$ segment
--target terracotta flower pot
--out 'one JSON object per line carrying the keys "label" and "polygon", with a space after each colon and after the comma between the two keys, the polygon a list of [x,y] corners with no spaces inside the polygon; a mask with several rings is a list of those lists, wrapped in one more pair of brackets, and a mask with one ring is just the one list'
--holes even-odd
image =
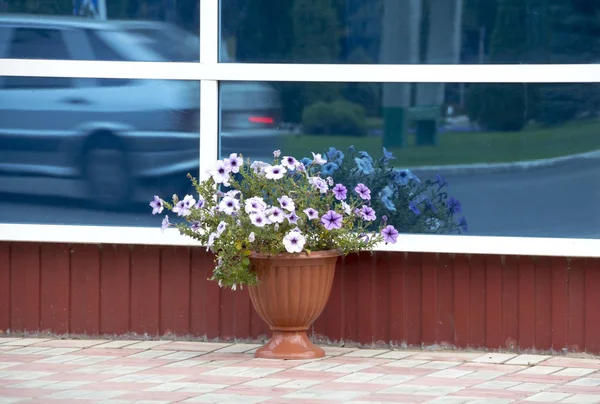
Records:
{"label": "terracotta flower pot", "polygon": [[308,255],[304,253],[296,254],[285,253],[273,256],[255,254],[251,256],[251,265],[258,278],[258,284],[248,288],[251,300],[257,312],[273,331],[273,336],[267,344],[256,351],[255,357],[277,359],[309,359],[325,357],[323,349],[313,345],[308,338],[307,331],[322,312],[328,300],[334,278],[336,262],[340,253],[336,251],[318,251]]}

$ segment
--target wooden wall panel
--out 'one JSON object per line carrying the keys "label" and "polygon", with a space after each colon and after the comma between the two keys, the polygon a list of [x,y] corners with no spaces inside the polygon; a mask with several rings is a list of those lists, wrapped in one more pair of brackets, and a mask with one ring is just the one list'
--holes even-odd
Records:
{"label": "wooden wall panel", "polygon": [[[338,261],[331,297],[324,311],[313,327],[314,334],[336,341],[416,346],[435,344],[452,345],[459,347],[586,351],[600,355],[600,260],[537,257],[431,254],[379,252],[352,255]],[[213,256],[201,248],[27,243],[0,243],[0,330],[31,331],[96,335],[105,334],[189,335],[211,339],[253,339],[270,335],[270,331],[252,307],[247,290],[230,291],[209,280],[214,263]]]}

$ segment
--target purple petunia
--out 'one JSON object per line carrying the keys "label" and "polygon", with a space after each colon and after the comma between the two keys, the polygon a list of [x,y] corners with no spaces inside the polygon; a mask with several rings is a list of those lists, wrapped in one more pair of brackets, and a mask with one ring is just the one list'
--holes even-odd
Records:
{"label": "purple petunia", "polygon": [[321,222],[327,230],[329,230],[338,229],[342,227],[342,215],[338,214],[338,213],[332,210],[331,210],[321,217]]}
{"label": "purple petunia", "polygon": [[370,189],[360,182],[354,189],[361,199],[366,200],[371,200]]}
{"label": "purple petunia", "polygon": [[168,215],[165,215],[164,219],[162,220],[161,227],[161,231],[163,231],[171,225],[169,221]]}
{"label": "purple petunia", "polygon": [[163,202],[159,197],[155,195],[153,200],[148,204],[153,208],[152,213],[153,215],[162,213],[164,206]]}
{"label": "purple petunia", "polygon": [[414,202],[410,202],[409,205],[409,209],[416,215],[420,215],[421,213],[421,212],[418,207]]}
{"label": "purple petunia", "polygon": [[198,232],[201,228],[201,223],[198,221],[194,221],[190,227],[191,230],[195,232]]}
{"label": "purple petunia", "polygon": [[194,204],[194,208],[199,209],[203,207],[204,205],[204,201],[200,196],[199,198],[195,205]]}
{"label": "purple petunia", "polygon": [[363,205],[359,213],[363,220],[368,221],[373,221],[376,219],[376,215],[374,210],[370,207],[365,205]]}
{"label": "purple petunia", "polygon": [[347,196],[347,189],[344,185],[340,184],[336,184],[332,190],[336,199],[342,201],[340,200],[345,200]]}
{"label": "purple petunia", "polygon": [[389,225],[382,230],[381,234],[383,235],[385,244],[386,243],[390,243],[395,244],[397,241],[398,236],[398,232],[393,226]]}
{"label": "purple petunia", "polygon": [[450,197],[446,202],[448,209],[451,213],[460,213],[462,212],[462,208],[460,202],[456,199],[454,197]]}
{"label": "purple petunia", "polygon": [[318,211],[312,208],[308,208],[304,210],[304,212],[307,216],[309,220],[313,220],[318,218]]}
{"label": "purple petunia", "polygon": [[301,218],[294,212],[296,211],[293,211],[287,215],[286,216],[290,224],[297,224],[297,221]]}
{"label": "purple petunia", "polygon": [[468,232],[468,225],[466,220],[465,217],[460,217],[458,220],[458,226],[462,228],[465,233]]}

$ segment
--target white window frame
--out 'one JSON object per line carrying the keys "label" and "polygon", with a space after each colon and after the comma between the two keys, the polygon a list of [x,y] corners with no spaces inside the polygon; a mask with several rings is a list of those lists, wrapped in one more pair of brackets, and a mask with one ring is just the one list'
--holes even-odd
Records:
{"label": "white window frame", "polygon": [[[200,63],[77,61],[27,60],[3,59],[0,65],[0,76],[62,77],[73,78],[114,78],[188,80],[199,81],[201,85],[199,179],[207,178],[206,172],[218,159],[219,137],[219,102],[218,85],[220,81],[287,81],[310,82],[395,82],[498,83],[600,83],[600,64],[572,65],[364,65],[308,64],[260,64],[218,63],[219,39],[219,0],[201,0],[200,5]],[[396,245],[379,245],[376,250],[414,252],[585,257],[600,257],[600,239],[582,239],[469,236],[423,235],[401,235]],[[171,229],[166,230],[131,227],[18,224],[0,224],[0,241],[161,245],[176,245],[193,246],[199,244]]]}

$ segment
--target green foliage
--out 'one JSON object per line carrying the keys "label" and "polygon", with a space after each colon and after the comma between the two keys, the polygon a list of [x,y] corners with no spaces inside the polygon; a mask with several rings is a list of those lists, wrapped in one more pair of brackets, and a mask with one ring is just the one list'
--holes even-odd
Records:
{"label": "green foliage", "polygon": [[312,134],[362,136],[367,136],[367,125],[364,107],[344,100],[339,100],[330,103],[324,102],[318,102],[305,108],[303,112],[302,121],[304,132]]}
{"label": "green foliage", "polygon": [[[337,250],[341,255],[371,249],[384,238],[379,233],[366,236],[367,228],[375,230],[378,225],[364,220],[356,210],[369,202],[360,198],[349,187],[344,201],[336,199],[331,189],[332,185],[318,176],[322,166],[317,162],[308,164],[306,168],[298,162],[293,165],[288,164],[288,156],[274,158],[273,164],[248,161],[241,166],[238,173],[227,172],[227,192],[221,192],[216,181],[222,181],[214,170],[210,179],[200,182],[188,174],[203,206],[197,205],[193,196],[187,195],[182,201],[175,195],[172,202],[162,201],[164,207],[185,218],[187,222],[175,225],[181,233],[199,241],[215,254],[217,263],[211,279],[217,281],[220,286],[228,286],[235,289],[237,285],[254,284],[257,278],[250,269],[250,258],[253,253],[274,254],[294,251],[283,239],[288,236],[299,236],[306,243],[299,246],[303,254],[312,251]],[[341,227],[327,227],[323,217],[331,211],[338,213]],[[304,211],[309,208],[317,211],[318,215],[312,219]],[[264,226],[257,224],[258,216],[269,218]],[[237,154],[218,162],[224,166],[233,158],[238,159]],[[278,168],[283,173],[280,177],[274,176],[270,169]],[[295,206],[286,205],[281,201],[289,197]],[[261,205],[258,209],[249,205],[257,199]],[[227,206],[233,199],[236,206],[228,210]],[[277,210],[287,215],[277,217],[273,216]],[[163,228],[169,225],[168,218],[163,223]],[[290,212],[297,214],[296,223]],[[240,156],[238,166],[242,161]]]}

